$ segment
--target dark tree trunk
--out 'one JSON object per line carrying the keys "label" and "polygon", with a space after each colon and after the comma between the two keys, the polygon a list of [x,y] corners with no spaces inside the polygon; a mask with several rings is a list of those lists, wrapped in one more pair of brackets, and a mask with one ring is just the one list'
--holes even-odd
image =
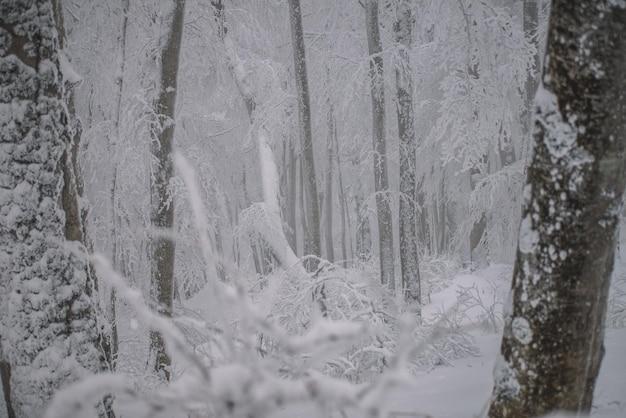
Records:
{"label": "dark tree trunk", "polygon": [[368,48],[370,56],[370,73],[372,108],[373,126],[373,132],[375,195],[377,212],[379,247],[381,283],[391,289],[395,289],[392,215],[391,212],[388,191],[388,176],[386,146],[384,82],[383,73],[382,46],[379,29],[378,0],[364,0]]}
{"label": "dark tree trunk", "polygon": [[[305,255],[321,256],[320,227],[317,184],[315,170],[310,107],[307,74],[305,49],[302,25],[301,9],[299,0],[288,0],[296,83],[298,98],[298,107],[300,126],[301,148],[302,156],[301,160],[304,176],[304,186],[307,220],[307,227],[305,233]],[[306,265],[309,270],[314,270],[318,264],[312,261]]]}
{"label": "dark tree trunk", "polygon": [[11,367],[9,362],[3,359],[3,354],[1,336],[0,338],[0,384],[2,384],[3,393],[5,406],[6,406],[7,418],[16,418],[11,399]]}
{"label": "dark tree trunk", "polygon": [[533,111],[532,107],[538,84],[539,74],[540,55],[538,37],[538,26],[539,0],[523,0],[523,28],[526,37],[531,39],[533,44],[537,50],[534,56],[534,61],[532,69],[533,73],[528,75],[525,85],[525,109],[522,116],[523,130],[526,137],[529,133],[531,128],[531,119]]}
{"label": "dark tree trunk", "polygon": [[403,294],[407,302],[416,302],[419,306],[420,298],[420,282],[417,225],[418,214],[416,208],[417,201],[416,168],[416,156],[417,140],[414,125],[413,96],[413,86],[410,59],[408,54],[411,49],[413,18],[410,1],[402,0],[397,5],[397,15],[394,27],[395,40],[398,44],[400,63],[396,68],[397,114],[398,130],[400,142],[400,197],[399,208],[400,258]]}
{"label": "dark tree trunk", "polygon": [[[170,181],[173,176],[172,152],[174,139],[175,120],[175,109],[180,50],[184,23],[185,0],[169,0],[172,5],[171,16],[166,16],[163,24],[167,25],[167,38],[160,59],[160,86],[154,109],[158,119],[152,128],[152,142],[151,151],[155,161],[151,178],[151,226],[156,229],[172,229],[174,219],[174,204],[169,192]],[[157,235],[152,239],[151,250],[152,274],[152,288],[160,310],[163,315],[171,315],[173,300],[174,280],[175,244],[171,239]],[[169,381],[171,360],[165,349],[162,334],[152,331],[151,336],[151,354],[150,359],[157,374]]]}
{"label": "dark tree trunk", "polygon": [[355,198],[355,202],[357,218],[356,235],[356,254],[359,260],[363,261],[367,261],[371,258],[372,244],[371,231],[370,229],[369,218],[364,207],[364,200],[359,190]]}
{"label": "dark tree trunk", "polygon": [[326,259],[332,263],[335,259],[333,243],[333,224],[332,226],[333,215],[333,151],[335,139],[337,135],[336,129],[337,131],[336,123],[334,119],[334,110],[331,102],[328,111],[328,131],[327,146],[326,150],[327,154],[326,169],[324,202],[325,204],[325,219],[324,230],[326,254]]}
{"label": "dark tree trunk", "polygon": [[543,86],[535,102],[535,147],[525,190],[519,242],[513,280],[513,305],[506,320],[500,358],[495,367],[495,384],[489,416],[493,418],[508,417],[535,417],[558,410],[585,414],[590,411],[595,384],[602,358],[606,307],[626,176],[626,79],[623,72],[626,67],[626,6],[612,0],[555,0],[551,11]]}
{"label": "dark tree trunk", "polygon": [[296,205],[297,199],[297,166],[294,145],[288,136],[285,140],[285,171],[283,175],[284,193],[284,210],[287,226],[285,233],[288,242],[294,253],[298,254],[297,247]]}
{"label": "dark tree trunk", "polygon": [[335,139],[335,152],[337,172],[339,198],[341,221],[341,239],[342,261],[343,268],[347,268],[347,247],[346,240],[350,236],[347,232],[348,210],[341,171],[341,162],[339,154],[339,144],[338,137],[336,134]]}

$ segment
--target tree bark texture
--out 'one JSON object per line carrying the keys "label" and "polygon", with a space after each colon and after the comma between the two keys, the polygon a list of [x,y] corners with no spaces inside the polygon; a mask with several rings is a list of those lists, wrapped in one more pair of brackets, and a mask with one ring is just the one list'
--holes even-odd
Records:
{"label": "tree bark texture", "polygon": [[[174,140],[175,118],[175,109],[180,50],[184,23],[185,0],[170,0],[172,4],[171,15],[164,16],[162,24],[166,26],[164,43],[160,58],[160,69],[158,97],[154,104],[154,110],[158,118],[152,129],[151,151],[154,159],[153,170],[151,177],[151,226],[156,229],[172,229],[174,219],[174,203],[169,192],[170,181],[173,176],[173,164],[171,154]],[[156,235],[152,240],[151,249],[152,275],[152,288],[162,314],[171,315],[173,299],[175,248],[174,240]],[[164,342],[160,333],[152,331],[151,336],[151,352],[150,361],[154,362],[155,372],[168,380],[170,376],[169,368],[171,360],[164,347]]]}
{"label": "tree bark texture", "polygon": [[377,212],[381,283],[391,289],[395,289],[392,217],[388,193],[388,177],[385,129],[385,106],[382,49],[382,43],[380,37],[377,0],[364,0],[365,7],[367,38],[370,57],[370,73],[372,108],[373,124],[373,145],[374,151],[373,155],[375,188],[375,196]]}
{"label": "tree bark texture", "polygon": [[4,360],[4,351],[2,348],[2,337],[0,337],[0,383],[2,386],[5,407],[6,409],[6,418],[16,418],[11,399],[11,366],[8,362]]}
{"label": "tree bark texture", "polygon": [[395,40],[398,45],[398,53],[401,63],[395,67],[397,103],[397,119],[400,144],[400,187],[399,220],[400,259],[403,295],[406,301],[420,303],[420,281],[417,226],[418,213],[416,209],[416,205],[418,200],[416,182],[416,157],[417,139],[414,124],[413,97],[413,85],[409,53],[412,43],[412,32],[413,18],[410,1],[403,0],[397,3],[396,20],[394,27]]}
{"label": "tree bark texture", "polygon": [[489,416],[493,418],[508,417],[533,417],[559,410],[577,413],[588,413],[591,407],[594,388],[602,358],[606,308],[626,176],[626,80],[623,75],[626,64],[626,4],[612,0],[596,1],[555,0],[552,7],[543,81],[535,102],[534,153],[528,172],[512,290],[512,306],[506,320],[500,356],[495,367],[495,384]]}
{"label": "tree bark texture", "polygon": [[[305,255],[321,256],[320,223],[317,184],[315,170],[314,155],[311,122],[311,116],[306,64],[306,60],[301,11],[299,0],[288,0],[296,83],[298,98],[298,111],[299,115],[302,159],[301,157],[304,179],[304,187],[307,221],[307,227],[305,233]],[[317,263],[313,262],[306,267],[311,270],[315,269]]]}
{"label": "tree bark texture", "polygon": [[[0,259],[4,260],[0,265],[0,334],[3,338],[0,359],[3,381],[10,377],[10,394],[10,407],[16,417],[33,417],[42,415],[54,392],[89,373],[96,373],[107,369],[99,342],[92,282],[89,276],[87,261],[76,253],[69,252],[65,246],[67,215],[63,206],[64,166],[63,155],[69,156],[72,137],[64,90],[68,66],[62,66],[52,2],[39,0],[23,1],[1,0],[0,6],[0,135]],[[79,239],[72,248],[85,250]]]}
{"label": "tree bark texture", "polygon": [[523,5],[523,29],[526,37],[531,39],[533,44],[537,50],[534,56],[534,61],[532,71],[527,77],[525,85],[525,109],[522,120],[525,134],[528,134],[531,128],[531,121],[533,110],[532,108],[538,84],[540,68],[539,67],[540,63],[538,35],[538,26],[539,0],[524,0]]}

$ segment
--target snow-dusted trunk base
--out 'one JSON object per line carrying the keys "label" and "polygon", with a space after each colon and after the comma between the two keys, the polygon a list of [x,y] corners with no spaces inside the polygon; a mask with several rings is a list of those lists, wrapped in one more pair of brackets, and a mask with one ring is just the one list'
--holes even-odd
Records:
{"label": "snow-dusted trunk base", "polygon": [[[58,43],[52,5],[49,1],[24,1],[2,0],[0,6],[0,157],[0,308],[1,361],[4,379],[10,374],[11,407],[17,417],[41,416],[53,393],[61,387],[85,375],[102,371],[105,367],[103,354],[99,346],[91,283],[86,260],[71,251],[65,241],[66,216],[62,206],[63,173],[61,159],[71,143],[67,108],[63,99],[63,82],[70,69],[58,52]],[[80,251],[83,247],[78,242],[72,245]]]}
{"label": "snow-dusted trunk base", "polygon": [[551,12],[543,86],[537,93],[534,130],[535,146],[524,194],[524,203],[516,263],[514,272],[512,304],[505,326],[500,358],[495,365],[495,385],[489,417],[534,417],[558,410],[587,413],[591,407],[595,383],[602,358],[605,314],[626,175],[626,80],[623,75],[626,62],[626,3],[620,0],[585,1],[555,0]]}

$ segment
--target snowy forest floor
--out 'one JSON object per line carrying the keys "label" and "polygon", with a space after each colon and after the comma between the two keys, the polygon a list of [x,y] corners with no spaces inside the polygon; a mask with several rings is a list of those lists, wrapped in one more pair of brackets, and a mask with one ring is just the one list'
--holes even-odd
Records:
{"label": "snowy forest floor", "polygon": [[[480,354],[473,356],[452,360],[448,364],[432,367],[416,374],[414,386],[394,388],[387,396],[382,415],[391,418],[411,417],[458,418],[482,416],[481,412],[487,407],[492,388],[492,372],[494,361],[500,349],[501,327],[496,332],[488,327],[488,320],[487,327],[467,327]],[[606,329],[605,345],[606,351],[595,393],[592,417],[615,418],[626,416],[626,334],[626,327]],[[468,289],[478,289],[474,294],[482,297],[485,307],[496,306],[495,315],[499,323],[501,317],[502,303],[508,291],[512,268],[506,265],[493,265],[485,269],[476,271],[471,274],[461,274],[454,277],[450,286],[439,292],[431,295],[431,302],[422,309],[425,318],[444,311],[458,302],[458,297]],[[328,415],[313,405],[291,405],[273,415],[277,418],[315,418]],[[484,318],[485,308],[475,305],[463,313],[465,324],[478,323]],[[362,413],[346,411],[349,417],[360,417]],[[615,272],[618,277],[622,266],[618,265]]]}
{"label": "snowy forest floor", "polygon": [[[424,322],[442,322],[442,318],[448,321],[446,326],[462,337],[456,340],[460,348],[458,356],[436,347],[430,347],[438,361],[414,367],[412,384],[403,384],[387,389],[380,407],[380,417],[393,418],[446,418],[483,417],[492,389],[492,368],[500,347],[503,308],[509,291],[513,268],[509,265],[495,264],[471,273],[445,274],[441,277],[428,277],[428,270],[424,272],[427,303],[421,308]],[[606,351],[596,388],[592,418],[626,418],[626,304],[626,257],[621,253],[616,262],[605,340]],[[147,328],[136,320],[133,315],[121,315],[120,320],[120,354],[119,371],[138,378],[136,384],[148,388],[158,382],[145,373],[145,361]],[[361,418],[365,413],[356,410],[336,411],[322,410],[318,404],[308,403],[290,404],[267,416],[274,418]],[[130,405],[120,403],[115,406],[118,417],[150,416],[156,418],[186,417],[186,414],[172,414],[170,410],[160,414],[141,414]],[[207,307],[200,297],[187,301],[186,312],[205,316]],[[0,417],[6,412],[0,396]]]}

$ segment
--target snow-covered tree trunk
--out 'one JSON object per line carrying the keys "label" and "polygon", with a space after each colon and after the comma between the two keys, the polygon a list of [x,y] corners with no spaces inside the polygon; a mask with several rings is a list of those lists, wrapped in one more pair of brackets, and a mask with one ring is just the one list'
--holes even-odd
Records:
{"label": "snow-covered tree trunk", "polygon": [[416,175],[416,154],[417,140],[414,125],[413,96],[412,92],[413,88],[410,60],[408,53],[411,49],[413,18],[410,1],[403,0],[397,3],[396,20],[394,26],[395,40],[398,44],[398,53],[400,60],[395,69],[396,82],[398,131],[400,142],[400,188],[399,221],[400,258],[403,294],[407,302],[420,302],[420,282],[417,225],[418,213],[416,209],[417,200]]}
{"label": "snow-covered tree trunk", "polygon": [[[172,229],[174,218],[174,204],[170,191],[170,182],[173,176],[172,147],[173,149],[175,122],[175,109],[180,50],[184,23],[185,0],[169,0],[169,9],[162,19],[161,52],[159,56],[159,77],[157,85],[157,97],[154,103],[154,109],[157,119],[151,129],[152,138],[151,151],[154,160],[151,178],[151,224],[154,229]],[[173,299],[175,250],[175,243],[171,238],[161,236],[157,233],[151,240],[151,269],[152,291],[159,305],[160,312],[165,315],[171,315]],[[151,331],[150,361],[156,373],[169,380],[170,374],[169,368],[171,360],[165,349],[162,336],[157,331]]]}
{"label": "snow-covered tree trunk", "polygon": [[395,289],[392,217],[388,193],[388,176],[386,146],[384,82],[383,74],[382,43],[380,37],[377,0],[364,0],[368,46],[370,57],[370,73],[372,108],[373,124],[374,170],[379,246],[381,283],[392,289]]}
{"label": "snow-covered tree trunk", "polygon": [[[124,83],[124,77],[126,58],[126,36],[128,24],[129,0],[121,0],[121,11],[122,17],[117,42],[117,54],[115,80],[117,89],[112,114],[114,119],[113,124],[113,131],[109,136],[108,150],[111,158],[112,173],[109,185],[109,238],[111,245],[110,257],[114,271],[119,268],[118,261],[119,255],[118,236],[119,230],[118,226],[120,222],[118,212],[117,194],[118,160],[118,145],[121,135],[120,121],[121,117],[121,105]],[[115,289],[111,287],[107,309],[107,315],[111,325],[111,347],[112,367],[115,368],[119,347],[119,341],[117,328],[116,313],[117,298]]]}
{"label": "snow-covered tree trunk", "polygon": [[533,417],[560,410],[587,414],[591,407],[595,383],[602,358],[606,308],[626,176],[626,79],[623,72],[626,64],[626,3],[612,0],[555,0],[552,7],[543,81],[535,102],[534,154],[528,172],[512,290],[512,302],[505,325],[500,357],[495,366],[495,384],[489,416],[494,418],[507,417]]}
{"label": "snow-covered tree trunk", "polygon": [[[301,159],[304,176],[304,187],[307,221],[307,227],[305,233],[305,255],[321,256],[320,223],[317,184],[315,170],[314,155],[311,122],[311,116],[306,63],[306,58],[302,24],[300,0],[288,0],[294,62],[296,85],[298,96],[298,111],[299,115],[302,159]],[[308,263],[308,269],[316,269],[316,262]]]}
{"label": "snow-covered tree trunk", "polygon": [[3,379],[10,375],[10,407],[17,417],[41,416],[47,404],[56,390],[88,374],[106,370],[103,352],[100,347],[93,288],[86,260],[78,253],[85,248],[79,240],[70,244],[65,238],[66,214],[62,206],[63,174],[62,156],[70,151],[71,136],[68,110],[64,100],[64,86],[76,76],[64,56],[60,55],[52,2],[39,0],[22,1],[2,0],[0,4],[0,152],[0,287],[0,330],[2,351]]}

